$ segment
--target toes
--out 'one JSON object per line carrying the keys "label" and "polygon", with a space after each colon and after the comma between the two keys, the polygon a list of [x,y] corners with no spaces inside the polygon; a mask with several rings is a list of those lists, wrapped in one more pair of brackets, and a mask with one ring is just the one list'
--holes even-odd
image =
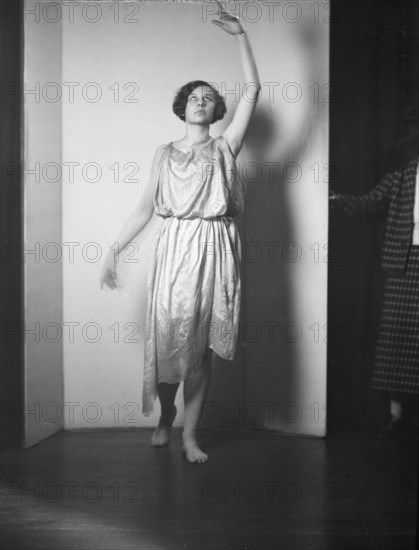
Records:
{"label": "toes", "polygon": [[205,463],[208,459],[208,455],[204,453],[199,449],[184,449],[185,456],[188,462],[193,463]]}

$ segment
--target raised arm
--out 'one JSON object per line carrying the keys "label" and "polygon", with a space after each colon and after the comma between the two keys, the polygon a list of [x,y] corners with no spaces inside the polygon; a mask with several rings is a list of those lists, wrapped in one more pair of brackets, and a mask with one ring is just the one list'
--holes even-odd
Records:
{"label": "raised arm", "polygon": [[257,102],[261,86],[256,65],[248,38],[237,16],[225,10],[222,6],[220,2],[216,0],[219,8],[220,20],[213,20],[212,22],[228,33],[233,35],[238,45],[242,72],[244,81],[241,97],[233,118],[230,124],[224,132],[224,136],[234,154],[237,155],[241,148],[245,134]]}

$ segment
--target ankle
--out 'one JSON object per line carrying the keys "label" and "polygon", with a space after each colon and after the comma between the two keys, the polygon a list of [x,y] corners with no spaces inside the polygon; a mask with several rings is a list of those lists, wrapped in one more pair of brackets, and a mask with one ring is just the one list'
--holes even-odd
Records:
{"label": "ankle", "polygon": [[403,417],[402,416],[403,411],[401,402],[395,400],[391,400],[390,407],[390,414],[399,420]]}
{"label": "ankle", "polygon": [[184,430],[182,434],[183,439],[186,440],[195,440],[196,438],[195,431],[191,431],[187,430],[187,431]]}
{"label": "ankle", "polygon": [[165,409],[161,411],[160,417],[160,421],[165,423],[169,423],[172,422],[175,416],[177,411],[175,406],[173,405],[171,408]]}

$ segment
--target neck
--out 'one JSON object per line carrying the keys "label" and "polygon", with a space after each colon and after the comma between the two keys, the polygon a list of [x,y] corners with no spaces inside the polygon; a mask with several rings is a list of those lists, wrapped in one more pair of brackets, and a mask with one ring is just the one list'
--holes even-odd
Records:
{"label": "neck", "polygon": [[209,126],[205,125],[206,126],[196,125],[191,125],[187,123],[186,126],[186,131],[184,139],[187,143],[191,144],[196,142],[201,141],[209,137]]}

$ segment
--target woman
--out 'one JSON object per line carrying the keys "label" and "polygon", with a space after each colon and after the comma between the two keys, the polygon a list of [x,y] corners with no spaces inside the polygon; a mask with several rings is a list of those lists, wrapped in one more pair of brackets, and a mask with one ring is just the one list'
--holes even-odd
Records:
{"label": "woman", "polygon": [[331,194],[332,205],[339,208],[350,216],[363,216],[386,215],[386,228],[382,252],[382,267],[386,276],[379,331],[376,345],[372,378],[372,388],[381,392],[386,399],[388,410],[386,422],[379,435],[379,440],[391,440],[405,434],[410,428],[406,413],[407,404],[417,396],[419,389],[419,213],[419,176],[418,117],[417,110],[409,108],[404,114],[400,137],[392,151],[398,167],[389,171],[369,193],[357,197],[349,194]]}
{"label": "woman", "polygon": [[[183,138],[158,147],[153,160],[150,179],[140,203],[129,218],[117,240],[121,250],[144,229],[154,211],[163,218],[148,274],[148,300],[146,329],[143,397],[143,414],[148,415],[152,410],[156,391],[161,405],[161,418],[151,438],[151,445],[159,447],[169,443],[171,426],[176,415],[174,402],[179,383],[184,380],[184,397],[185,411],[182,448],[189,463],[204,463],[209,457],[198,447],[195,432],[211,377],[211,361],[213,351],[225,359],[234,359],[238,329],[240,301],[240,240],[232,218],[241,209],[243,193],[235,165],[235,159],[239,152],[260,91],[258,74],[248,39],[237,17],[226,10],[217,1],[220,19],[212,22],[237,40],[245,83],[244,92],[231,122],[223,135],[214,139],[209,134],[210,125],[223,117],[225,110],[224,102],[215,89],[204,81],[195,81],[182,86],[175,99],[172,111],[185,122],[185,134]],[[116,260],[114,251],[110,250],[101,274],[101,287],[105,284],[112,288],[116,287]]]}

